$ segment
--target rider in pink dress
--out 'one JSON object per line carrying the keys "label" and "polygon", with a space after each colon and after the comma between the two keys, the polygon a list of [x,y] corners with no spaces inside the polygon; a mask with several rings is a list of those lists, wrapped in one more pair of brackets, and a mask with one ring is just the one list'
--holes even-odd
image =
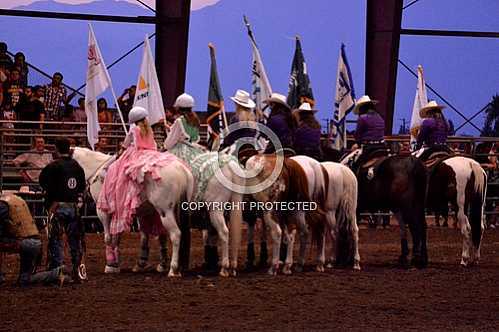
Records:
{"label": "rider in pink dress", "polygon": [[[145,201],[143,185],[145,175],[150,174],[153,179],[160,179],[159,171],[161,167],[176,159],[172,154],[158,152],[152,129],[147,120],[148,111],[141,107],[134,107],[129,114],[129,120],[132,125],[123,145],[125,151],[108,169],[103,186],[98,199],[97,207],[104,212],[111,215],[110,230],[110,235],[118,235],[130,229],[137,208]],[[106,248],[108,264],[117,265],[119,253],[117,249],[119,243],[112,243],[110,248]]]}

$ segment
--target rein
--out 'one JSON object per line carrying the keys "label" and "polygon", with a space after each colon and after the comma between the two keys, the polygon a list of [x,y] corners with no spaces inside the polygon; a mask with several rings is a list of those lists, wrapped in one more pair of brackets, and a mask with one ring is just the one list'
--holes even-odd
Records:
{"label": "rein", "polygon": [[102,169],[106,167],[110,162],[115,160],[115,156],[110,156],[110,157],[97,167],[95,171],[90,175],[86,181],[88,187],[90,188],[97,180],[98,179],[98,175]]}

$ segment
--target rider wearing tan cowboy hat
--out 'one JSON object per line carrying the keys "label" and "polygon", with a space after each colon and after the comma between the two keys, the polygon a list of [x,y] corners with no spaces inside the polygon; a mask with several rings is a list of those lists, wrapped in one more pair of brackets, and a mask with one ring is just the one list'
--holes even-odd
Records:
{"label": "rider wearing tan cowboy hat", "polygon": [[364,95],[356,101],[353,113],[359,115],[354,137],[358,146],[362,148],[362,153],[359,157],[356,164],[360,165],[369,158],[370,154],[374,151],[386,148],[384,140],[384,136],[385,124],[384,120],[375,108],[377,101],[372,99],[368,96]]}
{"label": "rider wearing tan cowboy hat", "polygon": [[417,139],[417,148],[423,147],[424,149],[419,158],[425,161],[432,153],[440,151],[451,153],[451,149],[447,146],[448,124],[442,113],[442,109],[446,106],[439,105],[434,101],[429,101],[420,111],[420,115],[423,119]]}
{"label": "rider wearing tan cowboy hat", "polygon": [[320,161],[322,160],[321,141],[321,126],[315,117],[317,110],[313,110],[309,103],[305,102],[298,109],[293,111],[296,116],[297,128],[294,134],[294,149],[297,155],[305,155]]}
{"label": "rider wearing tan cowboy hat", "polygon": [[[267,123],[267,127],[269,127],[280,140],[282,148],[291,152],[293,147],[293,134],[295,127],[290,107],[287,103],[286,98],[284,95],[277,93],[272,93],[271,97],[265,101],[271,110]],[[275,153],[275,147],[271,144],[269,144],[265,152],[268,153]]]}

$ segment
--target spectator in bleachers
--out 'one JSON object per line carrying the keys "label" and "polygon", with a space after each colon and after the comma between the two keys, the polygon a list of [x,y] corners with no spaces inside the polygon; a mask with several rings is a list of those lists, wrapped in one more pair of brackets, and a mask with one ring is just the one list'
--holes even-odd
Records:
{"label": "spectator in bleachers", "polygon": [[10,56],[6,53],[8,48],[6,43],[2,42],[0,42],[0,83],[2,83],[8,80],[10,71],[13,65],[13,62]]}
{"label": "spectator in bleachers", "polygon": [[[28,87],[24,90],[24,92],[21,96],[20,102],[16,105],[15,109],[17,120],[22,121],[38,121],[43,122],[45,117],[44,104],[39,100],[40,90],[43,88],[40,86],[35,86],[34,88]],[[35,123],[29,123],[27,124],[19,124],[18,128],[25,129],[40,129],[42,125]]]}
{"label": "spectator in bleachers", "polygon": [[21,52],[19,52],[15,54],[14,59],[14,67],[18,69],[20,72],[20,79],[23,86],[27,86],[28,84],[28,77],[29,69],[27,64],[25,60],[25,55]]}
{"label": "spectator in bleachers", "polygon": [[[13,162],[16,167],[25,167],[38,168],[40,169],[27,170],[23,170],[20,172],[23,178],[26,183],[38,183],[40,172],[41,174],[41,169],[53,161],[52,153],[45,148],[45,141],[43,137],[36,137],[34,142],[34,146],[32,151],[22,154],[15,158]],[[38,185],[30,189],[33,191],[39,191]]]}
{"label": "spectator in bleachers", "polygon": [[82,97],[78,99],[78,107],[74,109],[76,110],[74,112],[75,116],[75,121],[78,122],[86,122],[87,120],[85,109],[85,99],[86,98]]}
{"label": "spectator in bleachers", "polygon": [[103,124],[108,123],[113,123],[113,113],[108,109],[108,105],[106,99],[104,98],[99,98],[97,102],[98,120],[102,130],[103,128],[104,130]]}
{"label": "spectator in bleachers", "polygon": [[62,84],[63,76],[60,72],[56,72],[53,76],[51,84],[46,85],[45,90],[44,103],[46,114],[47,119],[57,121],[61,120],[62,116],[61,111],[66,103],[67,101],[67,92],[66,88]]}
{"label": "spectator in bleachers", "polygon": [[3,103],[10,103],[12,109],[14,109],[18,103],[22,94],[24,90],[24,86],[22,84],[19,70],[13,67],[10,73],[9,80],[3,83],[4,86],[3,89],[4,94]]}
{"label": "spectator in bleachers", "polygon": [[15,121],[16,117],[15,113],[12,108],[10,103],[4,101],[1,108],[1,119],[5,121],[9,121],[10,122],[3,123],[2,127],[5,128],[13,129],[14,127],[13,121]]}
{"label": "spectator in bleachers", "polygon": [[123,115],[124,121],[126,123],[128,123],[128,115],[130,111],[133,106],[134,101],[136,92],[136,87],[137,86],[133,85],[129,88],[125,89],[123,93],[118,99],[118,103],[121,111]]}

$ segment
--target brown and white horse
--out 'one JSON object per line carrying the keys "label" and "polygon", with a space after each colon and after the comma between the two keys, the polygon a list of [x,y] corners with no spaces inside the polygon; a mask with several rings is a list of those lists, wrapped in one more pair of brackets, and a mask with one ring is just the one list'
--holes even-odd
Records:
{"label": "brown and white horse", "polygon": [[480,250],[481,242],[485,226],[484,209],[487,186],[487,175],[479,163],[470,158],[462,156],[455,156],[447,159],[438,164],[430,171],[429,178],[429,185],[427,197],[427,206],[432,210],[437,212],[447,210],[449,203],[456,214],[456,218],[463,237],[463,241],[461,265],[468,266],[469,264],[478,263],[480,256]]}
{"label": "brown and white horse", "polygon": [[[360,269],[359,263],[360,259],[358,251],[358,232],[355,213],[357,196],[357,187],[355,176],[344,175],[342,170],[343,166],[333,163],[326,163],[322,165],[314,159],[304,156],[297,156],[284,159],[283,168],[278,178],[269,188],[253,194],[256,200],[263,203],[272,202],[284,203],[289,202],[314,202],[316,208],[308,210],[300,209],[288,211],[265,210],[263,214],[266,225],[271,232],[273,246],[272,263],[268,274],[276,275],[279,265],[279,252],[282,234],[288,244],[286,259],[283,270],[284,274],[290,274],[293,261],[293,246],[297,227],[300,235],[300,248],[297,269],[301,270],[305,262],[305,256],[309,231],[317,245],[317,271],[323,271],[325,262],[325,234],[326,228],[330,233],[333,240],[339,238],[338,234],[343,234],[340,229],[349,232],[346,237],[352,241],[347,241],[349,250],[333,251],[351,256],[355,269]],[[261,169],[256,181],[263,181],[268,178],[276,166],[277,158],[273,155],[257,155],[250,158],[245,165],[249,169]],[[337,256],[332,259],[337,261]]]}

